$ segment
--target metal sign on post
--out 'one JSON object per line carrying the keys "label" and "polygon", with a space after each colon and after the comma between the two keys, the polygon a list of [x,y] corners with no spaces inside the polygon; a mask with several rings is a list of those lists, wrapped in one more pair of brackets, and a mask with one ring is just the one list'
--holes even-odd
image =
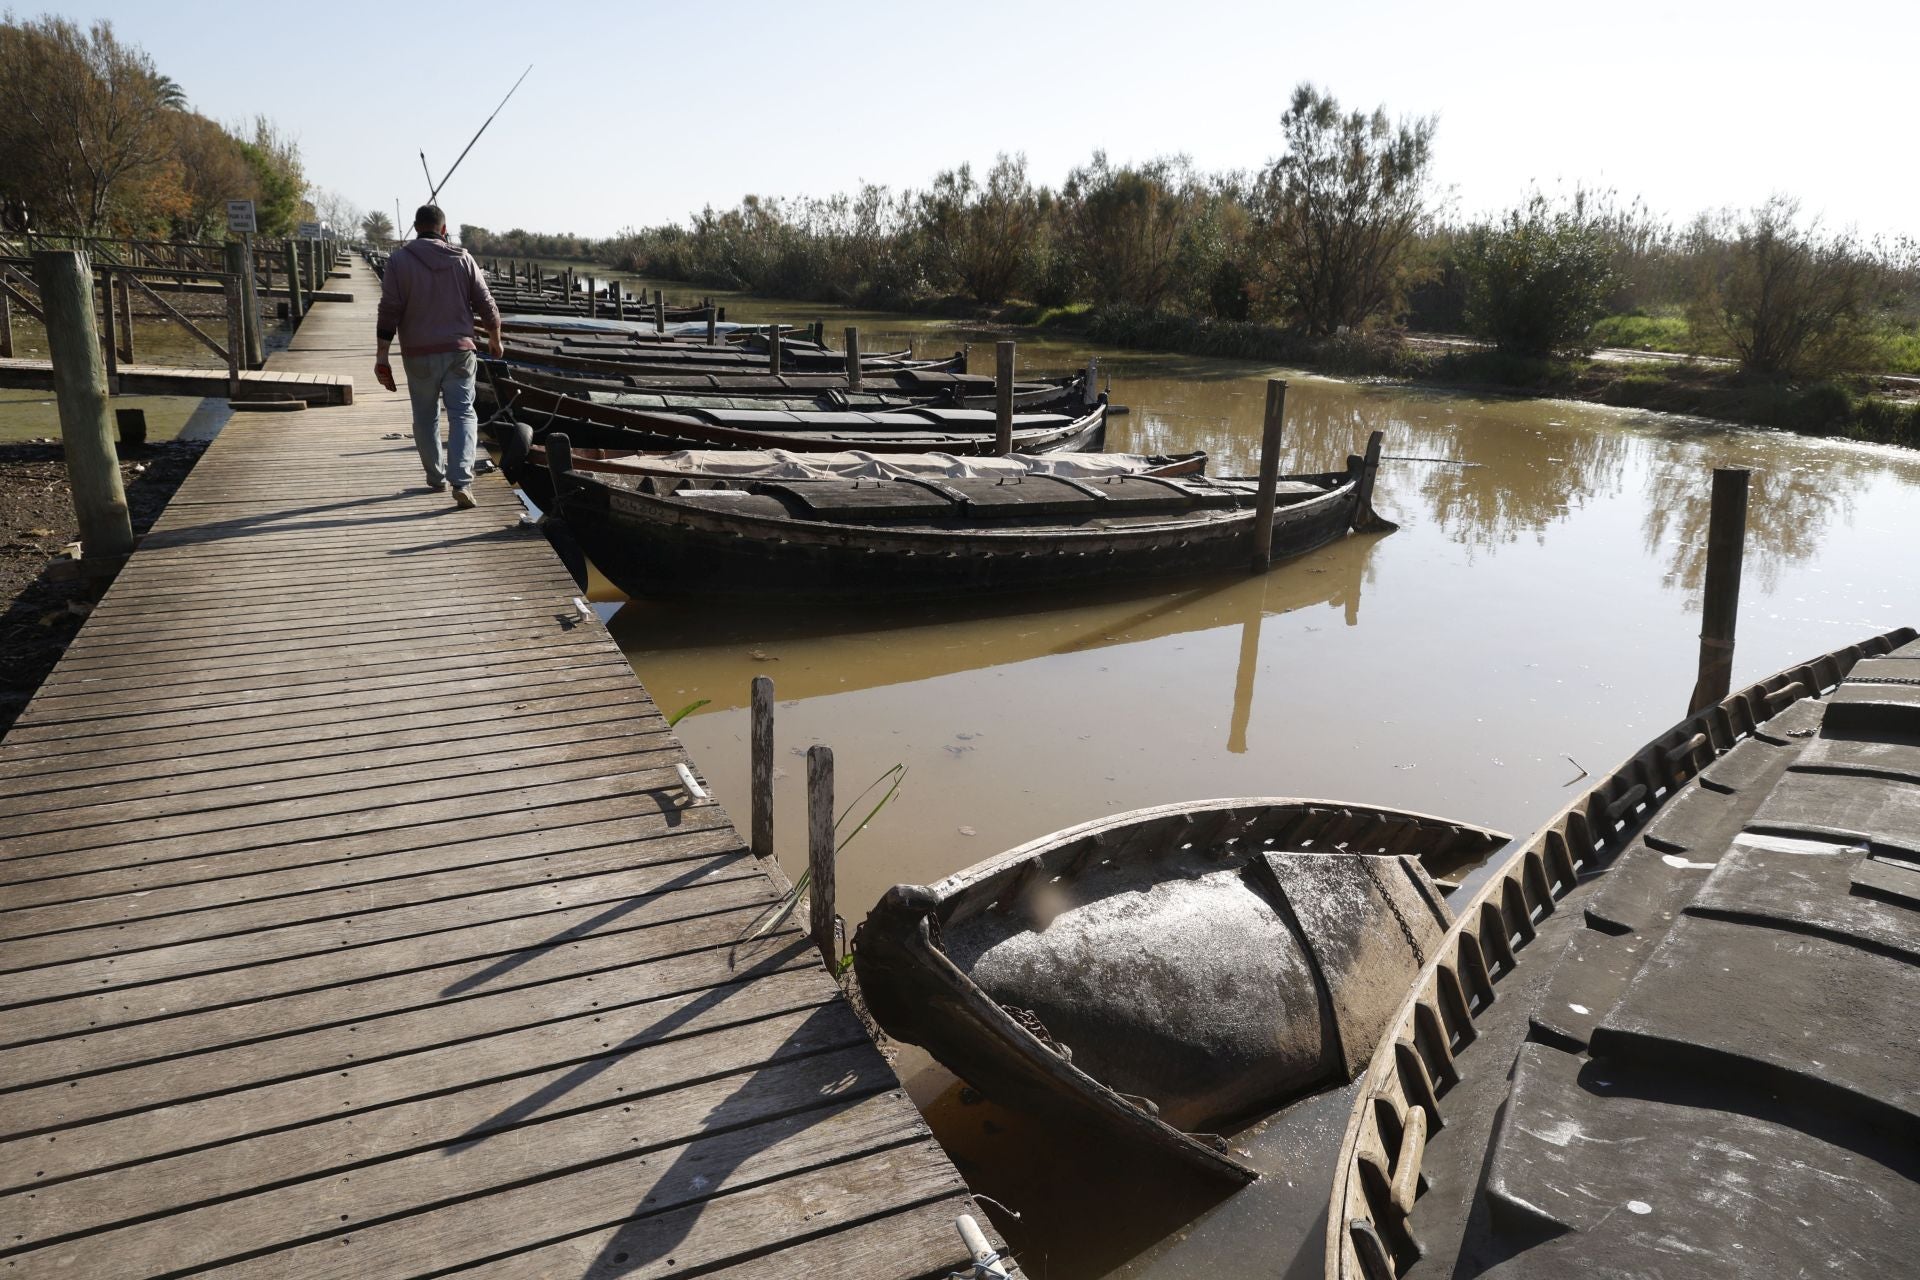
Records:
{"label": "metal sign on post", "polygon": [[255,206],[253,200],[230,200],[226,202],[227,216],[227,227],[230,232],[242,234],[251,234],[257,231],[255,212]]}
{"label": "metal sign on post", "polygon": [[322,225],[316,221],[303,221],[298,224],[297,231],[297,238],[315,240],[322,238]]}

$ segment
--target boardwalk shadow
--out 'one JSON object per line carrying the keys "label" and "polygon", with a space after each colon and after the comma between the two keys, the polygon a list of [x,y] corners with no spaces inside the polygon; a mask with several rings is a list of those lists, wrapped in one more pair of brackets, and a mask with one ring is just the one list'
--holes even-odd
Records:
{"label": "boardwalk shadow", "polygon": [[721,866],[748,856],[743,850],[736,853],[703,860],[688,870],[648,892],[622,901],[541,941],[507,955],[476,973],[451,983],[440,992],[442,998],[464,995],[507,974],[558,947],[590,935],[674,890],[692,886]]}

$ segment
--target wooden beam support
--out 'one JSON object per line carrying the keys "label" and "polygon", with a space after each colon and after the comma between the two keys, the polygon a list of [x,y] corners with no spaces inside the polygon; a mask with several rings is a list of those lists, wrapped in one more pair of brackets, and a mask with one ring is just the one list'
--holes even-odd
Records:
{"label": "wooden beam support", "polygon": [[1285,415],[1286,380],[1270,379],[1268,383],[1259,467],[1256,514],[1250,560],[1251,572],[1264,572],[1271,562],[1280,455]]}
{"label": "wooden beam support", "polygon": [[1689,715],[1726,699],[1730,688],[1748,509],[1750,471],[1740,468],[1716,468],[1713,473],[1697,679],[1690,702]]}
{"label": "wooden beam support", "polygon": [[134,547],[130,520],[113,440],[114,425],[108,409],[108,387],[94,320],[92,275],[85,256],[76,250],[53,250],[34,253],[34,271],[47,317],[47,332],[65,458],[85,557],[129,555]]}
{"label": "wooden beam support", "polygon": [[1000,341],[996,345],[995,419],[995,454],[1006,457],[1012,453],[1014,386],[1016,362],[1016,344],[1012,341]]}

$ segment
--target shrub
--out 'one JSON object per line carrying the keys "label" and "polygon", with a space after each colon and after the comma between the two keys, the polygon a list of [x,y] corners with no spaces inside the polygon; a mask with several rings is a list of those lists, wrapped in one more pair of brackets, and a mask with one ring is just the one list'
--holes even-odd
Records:
{"label": "shrub", "polygon": [[1603,313],[1615,282],[1611,262],[1614,247],[1586,218],[1578,196],[1570,206],[1554,207],[1538,193],[1524,207],[1509,211],[1498,225],[1473,228],[1462,251],[1461,264],[1467,278],[1466,316],[1471,332],[1494,342],[1503,353],[1541,358],[1558,352],[1591,351],[1590,332]]}

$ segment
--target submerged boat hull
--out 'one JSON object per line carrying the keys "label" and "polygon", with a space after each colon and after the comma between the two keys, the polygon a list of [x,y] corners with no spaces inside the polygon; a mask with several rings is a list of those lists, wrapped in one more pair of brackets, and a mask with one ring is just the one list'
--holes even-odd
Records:
{"label": "submerged boat hull", "polygon": [[1237,799],[1166,806],[1096,821],[1038,840],[929,887],[898,886],[885,895],[856,934],[855,965],[866,1004],[890,1035],[920,1045],[988,1097],[1010,1106],[1089,1127],[1217,1179],[1239,1184],[1254,1176],[1207,1131],[1328,1083],[1347,1081],[1364,1063],[1406,980],[1427,959],[1450,917],[1415,853],[1448,865],[1483,858],[1507,839],[1502,834],[1407,812],[1308,800]]}

